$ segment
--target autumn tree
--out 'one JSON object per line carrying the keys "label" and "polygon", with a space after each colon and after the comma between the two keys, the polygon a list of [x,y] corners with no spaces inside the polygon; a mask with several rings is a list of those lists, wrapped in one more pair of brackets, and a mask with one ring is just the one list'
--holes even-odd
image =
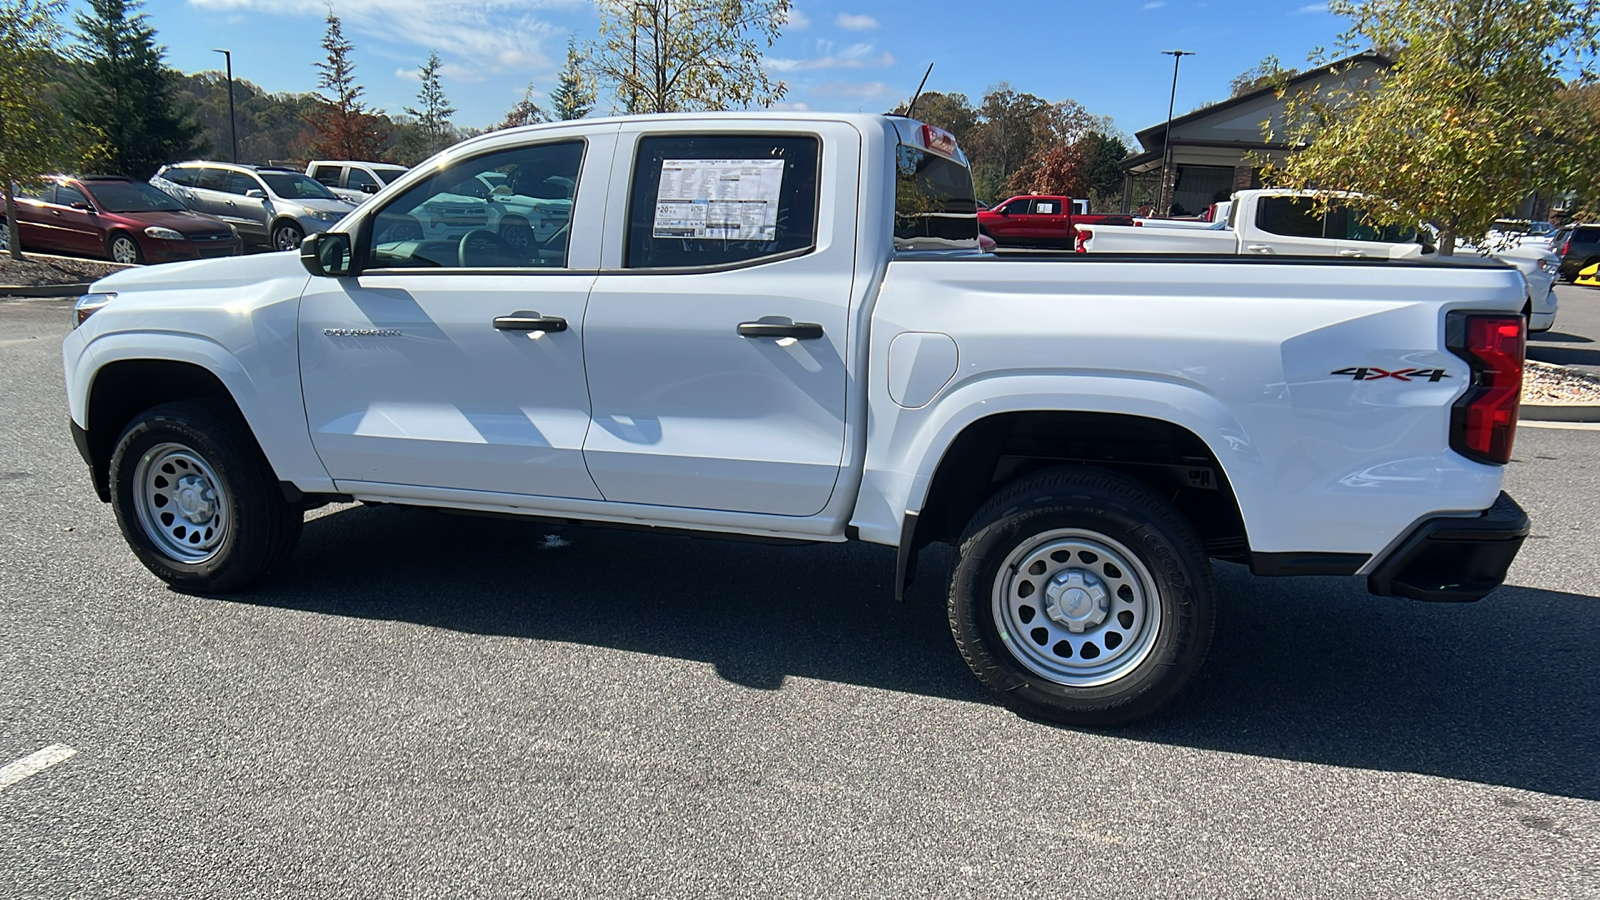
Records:
{"label": "autumn tree", "polygon": [[326,59],[315,64],[320,73],[318,85],[323,92],[321,106],[310,120],[317,133],[312,146],[316,153],[327,158],[350,160],[369,160],[377,158],[387,135],[388,128],[361,99],[364,89],[355,79],[355,65],[351,57],[354,45],[342,35],[342,21],[331,10],[326,19],[327,29],[321,45],[327,55]]}
{"label": "autumn tree", "polygon": [[61,138],[68,130],[60,113],[47,95],[46,81],[40,74],[50,67],[63,35],[59,17],[65,9],[66,0],[0,0],[0,192],[3,196],[5,242],[11,259],[22,259],[13,184],[28,185],[60,163],[66,151]]}
{"label": "autumn tree", "polygon": [[75,63],[62,104],[66,115],[79,126],[92,130],[99,140],[101,151],[89,164],[104,172],[147,180],[162,164],[198,155],[204,148],[201,128],[178,98],[178,74],[163,63],[164,50],[155,41],[155,30],[148,25],[139,0],[89,0],[89,10],[75,15],[78,43],[72,53]]}
{"label": "autumn tree", "polygon": [[410,158],[420,160],[429,157],[455,143],[455,131],[449,119],[457,110],[448,103],[440,79],[441,59],[435,49],[419,70],[418,107],[404,107],[405,113],[414,119],[405,129],[403,144],[406,155]]}
{"label": "autumn tree", "polygon": [[763,51],[773,44],[790,12],[791,0],[596,0],[600,19],[599,38],[588,46],[588,69],[597,80],[611,87],[623,111],[630,113],[657,113],[771,106],[786,94],[786,84],[770,79],[762,63]]}
{"label": "autumn tree", "polygon": [[1230,83],[1230,99],[1244,96],[1268,87],[1275,87],[1283,84],[1301,72],[1295,68],[1284,68],[1276,55],[1268,55],[1256,66],[1234,77]]}
{"label": "autumn tree", "polygon": [[1439,226],[1441,255],[1452,254],[1456,237],[1482,235],[1493,221],[1533,192],[1591,188],[1600,177],[1600,142],[1594,139],[1596,120],[1578,104],[1563,102],[1563,74],[1577,72],[1581,81],[1591,81],[1597,52],[1597,0],[1333,0],[1331,10],[1352,20],[1341,44],[1387,48],[1395,62],[1383,75],[1287,96],[1284,132],[1274,139],[1306,147],[1263,175],[1270,183],[1295,188],[1325,188],[1360,192],[1360,204],[1376,221],[1398,224],[1426,219]]}
{"label": "autumn tree", "polygon": [[557,78],[557,86],[550,96],[552,117],[556,120],[563,121],[585,118],[593,109],[596,103],[596,92],[583,67],[583,59],[574,39],[569,38],[565,63]]}
{"label": "autumn tree", "polygon": [[543,108],[534,101],[534,88],[530,83],[525,90],[523,97],[510,109],[504,119],[490,129],[491,131],[542,123],[550,121],[549,116]]}

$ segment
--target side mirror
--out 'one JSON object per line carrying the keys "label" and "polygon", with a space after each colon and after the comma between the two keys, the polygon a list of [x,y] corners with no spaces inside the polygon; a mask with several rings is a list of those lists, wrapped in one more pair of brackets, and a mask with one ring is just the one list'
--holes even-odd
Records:
{"label": "side mirror", "polygon": [[264,191],[260,189],[250,189],[245,192],[244,196],[248,199],[265,199],[266,195]]}
{"label": "side mirror", "polygon": [[75,201],[70,204],[70,208],[77,210],[93,213],[95,210],[86,201]]}
{"label": "side mirror", "polygon": [[1005,217],[1009,217],[1010,213],[1006,207],[1002,207],[997,211],[1000,216]]}
{"label": "side mirror", "polygon": [[303,241],[300,248],[300,258],[303,266],[311,275],[319,277],[340,277],[352,274],[353,253],[351,236],[343,233],[322,232],[309,235]]}
{"label": "side mirror", "polygon": [[362,184],[359,189],[362,193],[369,194],[376,194],[379,190],[378,186],[374,184]]}

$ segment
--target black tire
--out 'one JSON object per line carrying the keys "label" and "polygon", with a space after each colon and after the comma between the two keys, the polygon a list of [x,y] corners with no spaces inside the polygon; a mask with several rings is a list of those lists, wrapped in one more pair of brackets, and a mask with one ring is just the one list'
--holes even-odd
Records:
{"label": "black tire", "polygon": [[[224,593],[248,587],[271,574],[291,555],[303,527],[303,509],[286,501],[273,472],[245,423],[231,407],[218,401],[192,400],[160,405],[137,416],[122,433],[111,461],[112,504],[120,529],[135,555],[152,573],[176,588],[208,593]],[[146,504],[142,515],[138,495],[148,477],[159,485],[162,470],[176,477],[188,471],[216,496],[220,532],[213,547],[196,547],[191,558],[181,558],[162,544],[188,536],[176,529],[188,523],[169,515],[166,529],[150,513],[182,512],[177,499]],[[193,455],[210,472],[182,461],[183,450]],[[150,468],[164,458],[176,459],[178,467]],[[158,494],[166,486],[149,489]],[[205,525],[193,525],[196,534]]]}
{"label": "black tire", "polygon": [[305,236],[304,231],[296,223],[285,221],[275,224],[271,230],[269,241],[270,247],[276,251],[284,251],[298,249]]}
{"label": "black tire", "polygon": [[108,236],[106,246],[106,255],[109,260],[125,263],[129,260],[117,260],[117,243],[124,241],[131,246],[131,261],[135,264],[145,264],[145,259],[136,239],[125,232],[115,231]]}
{"label": "black tire", "polygon": [[[1070,725],[1105,726],[1127,723],[1155,712],[1178,694],[1203,664],[1214,631],[1216,590],[1209,561],[1193,528],[1172,504],[1141,483],[1111,471],[1086,467],[1049,470],[1024,478],[1001,490],[975,513],[961,539],[948,599],[949,622],[957,645],[972,671],[1006,706],[1026,716]],[[1054,611],[1046,611],[1048,591],[1070,592],[1073,578],[1089,578],[1099,592],[1102,624],[1075,622],[1084,631],[1067,634],[1067,603],[1056,602]],[[1039,670],[1049,666],[1069,636],[1085,644],[1076,661],[1063,657],[1060,666],[1091,666],[1103,653],[1109,674],[1053,677]],[[1020,568],[1030,557],[1074,542],[1093,543],[1113,550],[1104,560],[1092,554],[1056,553]],[[1082,592],[1070,600],[1072,610],[1094,606]],[[1126,572],[1107,564],[1120,553],[1126,553]],[[1141,633],[1123,635],[1121,622],[1138,623]],[[1028,596],[1037,596],[1036,620],[1026,612]],[[1140,588],[1123,594],[1117,577]],[[1132,611],[1136,595],[1140,619],[1123,612],[1123,603]],[[1022,587],[1038,571],[1042,587]],[[1056,559],[1054,572],[1040,566],[1046,558]]]}

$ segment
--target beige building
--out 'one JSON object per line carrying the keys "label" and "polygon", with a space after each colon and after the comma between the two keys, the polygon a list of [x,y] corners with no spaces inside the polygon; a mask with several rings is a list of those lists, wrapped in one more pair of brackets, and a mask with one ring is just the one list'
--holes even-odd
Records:
{"label": "beige building", "polygon": [[[1251,162],[1252,154],[1281,160],[1290,148],[1286,144],[1266,141],[1261,125],[1271,119],[1275,136],[1282,133],[1284,100],[1278,97],[1276,88],[1268,87],[1173,118],[1169,138],[1167,122],[1152,126],[1135,134],[1143,151],[1121,161],[1124,176],[1123,211],[1130,212],[1157,199],[1164,155],[1170,151],[1169,176],[1172,181],[1172,215],[1193,215],[1201,212],[1211,203],[1227,199],[1233,191],[1259,186],[1258,172]],[[1390,65],[1390,59],[1369,51],[1290,78],[1286,92],[1361,85]]]}

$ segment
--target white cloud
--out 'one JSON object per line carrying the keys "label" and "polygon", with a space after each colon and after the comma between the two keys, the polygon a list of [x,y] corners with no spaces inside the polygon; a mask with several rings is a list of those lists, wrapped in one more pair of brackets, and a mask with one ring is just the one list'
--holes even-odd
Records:
{"label": "white cloud", "polygon": [[818,85],[810,91],[815,94],[840,96],[861,99],[871,99],[897,97],[900,91],[880,81],[871,82],[830,82]]}
{"label": "white cloud", "polygon": [[798,31],[807,29],[812,25],[812,21],[808,15],[798,8],[791,8],[788,12],[783,28],[788,31]]}
{"label": "white cloud", "polygon": [[1167,5],[1166,0],[1153,0],[1153,2],[1147,2],[1140,8],[1147,11],[1159,9]]}
{"label": "white cloud", "polygon": [[1295,14],[1312,14],[1329,12],[1329,4],[1325,3],[1319,3],[1304,5],[1295,10]]}
{"label": "white cloud", "polygon": [[879,24],[875,18],[869,15],[855,15],[840,12],[836,18],[835,23],[838,27],[848,30],[869,30],[877,28]]}
{"label": "white cloud", "polygon": [[815,45],[818,56],[805,59],[798,59],[770,57],[764,60],[766,67],[776,72],[791,72],[813,70],[879,68],[886,68],[895,64],[895,57],[887,51],[878,53],[874,44],[869,42],[855,43],[839,49],[834,41],[818,40]]}
{"label": "white cloud", "polygon": [[769,108],[775,111],[807,111],[812,108],[805,102],[796,102],[792,103],[784,101],[780,101],[771,105]]}

